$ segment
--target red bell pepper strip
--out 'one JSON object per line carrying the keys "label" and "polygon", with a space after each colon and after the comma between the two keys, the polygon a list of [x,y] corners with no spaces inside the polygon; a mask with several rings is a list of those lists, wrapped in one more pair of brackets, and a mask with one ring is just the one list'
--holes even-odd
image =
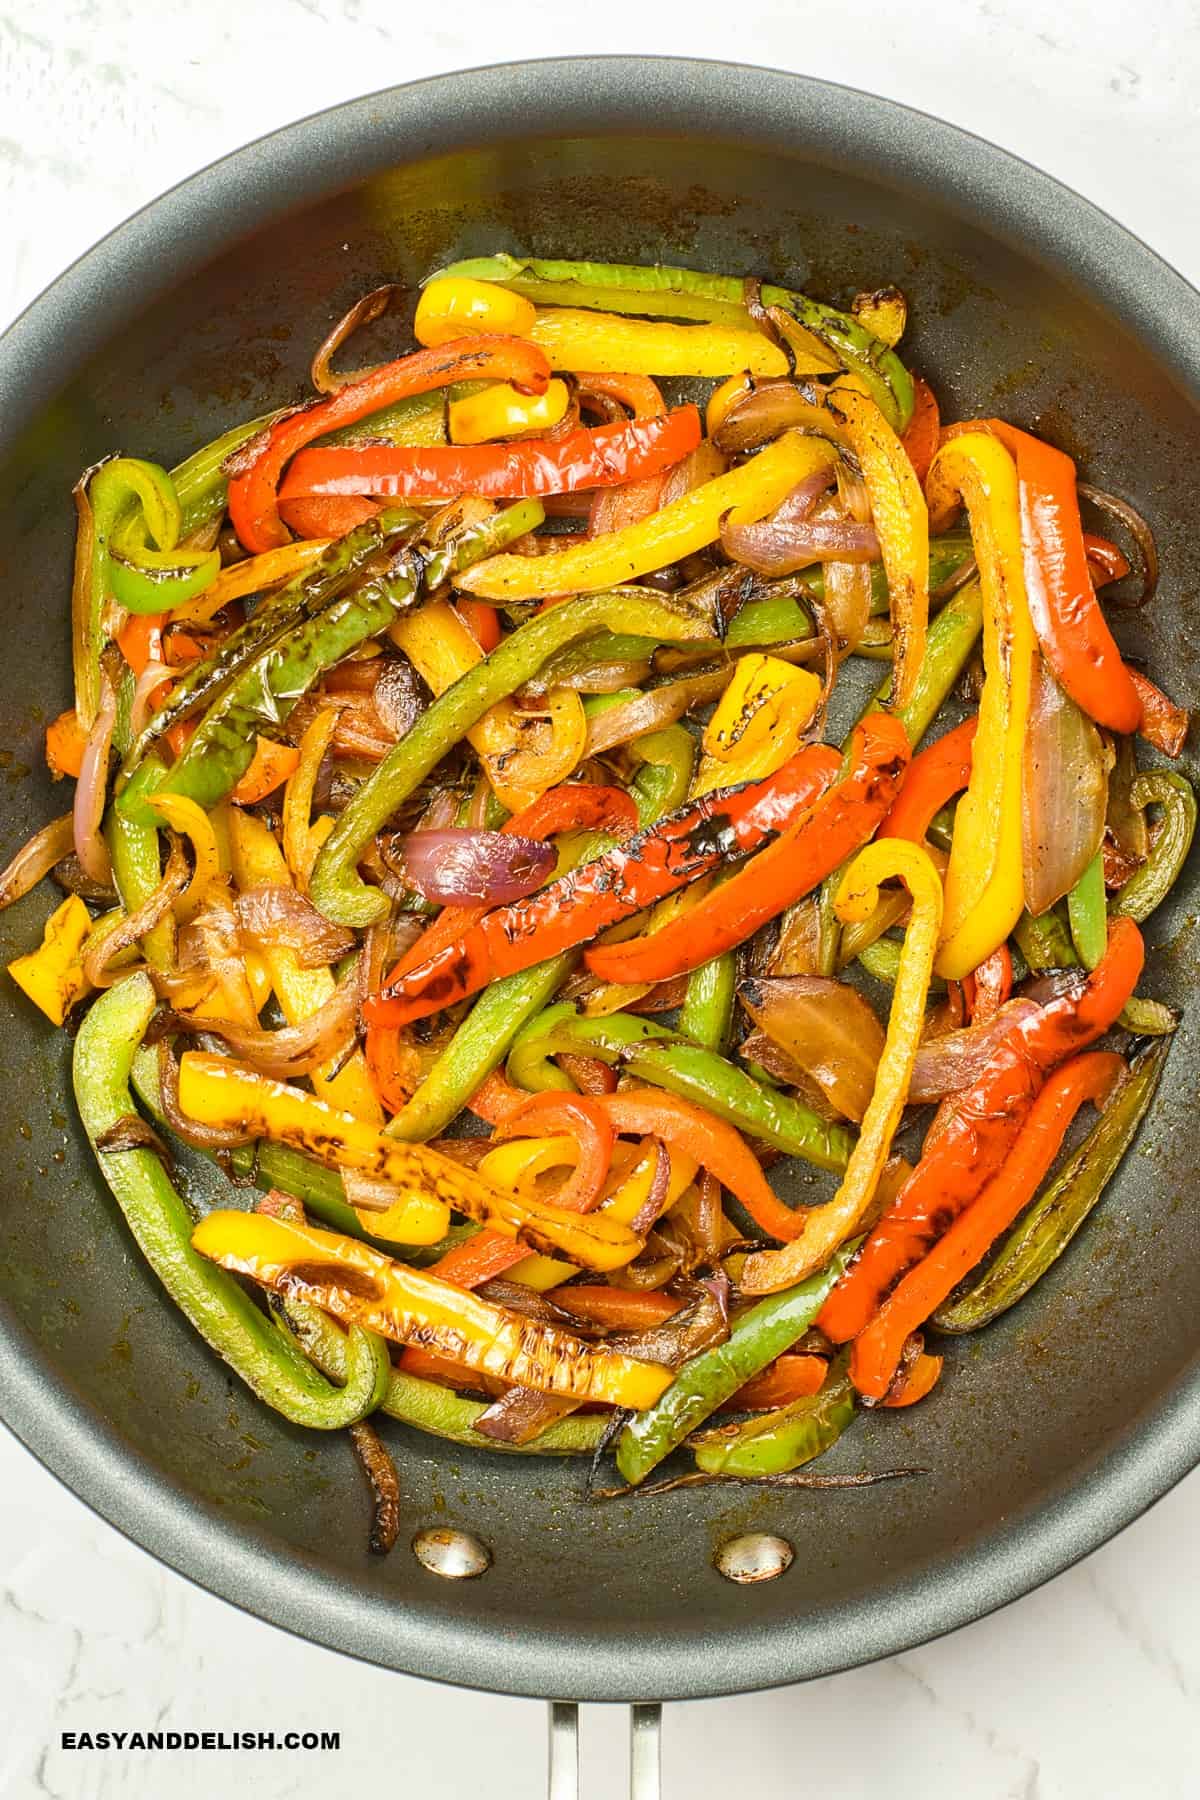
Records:
{"label": "red bell pepper strip", "polygon": [[509,1081],[500,1068],[492,1071],[484,1080],[467,1103],[468,1107],[477,1117],[494,1126],[500,1125],[522,1105],[528,1097],[528,1091],[518,1087]]}
{"label": "red bell pepper strip", "polygon": [[279,515],[283,523],[299,538],[336,539],[356,528],[381,510],[380,504],[366,498],[354,496],[314,496],[279,503]]}
{"label": "red bell pepper strip", "polygon": [[605,1285],[578,1284],[554,1288],[552,1296],[555,1305],[577,1317],[596,1325],[615,1330],[638,1330],[661,1323],[688,1304],[684,1299],[657,1290],[620,1289]]}
{"label": "red bell pepper strip", "polygon": [[616,1090],[618,1083],[617,1071],[598,1058],[570,1053],[560,1053],[557,1060],[562,1070],[575,1084],[582,1093],[593,1096],[611,1093]]}
{"label": "red bell pepper strip", "polygon": [[790,1240],[803,1227],[804,1213],[794,1214],[772,1191],[753,1152],[733,1127],[685,1099],[667,1092],[644,1087],[621,1090],[610,1096],[597,1097],[596,1103],[605,1109],[619,1135],[656,1136],[669,1146],[676,1145],[732,1192],[762,1231],[775,1239]]}
{"label": "red bell pepper strip", "polygon": [[[548,791],[504,824],[503,832],[541,839],[570,830],[601,829],[623,837],[637,828],[636,804],[623,789],[587,783],[564,783]],[[380,1101],[392,1113],[400,1111],[411,1095],[411,1059],[406,1057],[398,1027],[368,1024],[364,1046],[368,1068]],[[388,979],[393,982],[425,959],[457,941],[460,935],[487,912],[486,906],[446,906],[392,969]]]}
{"label": "red bell pepper strip", "polygon": [[1190,721],[1188,712],[1174,703],[1147,677],[1139,671],[1130,671],[1142,708],[1142,716],[1139,728],[1141,735],[1153,746],[1172,758],[1179,757],[1186,739]]}
{"label": "red bell pepper strip", "polygon": [[898,1395],[886,1397],[881,1403],[885,1408],[902,1408],[914,1404],[928,1395],[936,1385],[941,1373],[944,1360],[943,1356],[923,1351],[911,1369]]}
{"label": "red bell pepper strip", "polygon": [[616,401],[627,408],[634,418],[642,419],[660,416],[666,411],[665,401],[656,382],[648,376],[622,373],[588,372],[575,376],[581,405],[585,407],[592,396],[599,396]]}
{"label": "red bell pepper strip", "polygon": [[1086,1047],[1114,1022],[1134,989],[1145,958],[1141,934],[1129,919],[1111,920],[1105,956],[1084,982],[1008,1027],[981,1078],[958,1098],[915,1168],[824,1305],[817,1323],[834,1342],[846,1342],[862,1331],[883,1299],[999,1171],[1031,1109],[1046,1073],[1069,1055]]}
{"label": "red bell pepper strip", "polygon": [[498,610],[489,603],[458,595],[452,606],[485,654],[496,648],[501,639],[501,628]]}
{"label": "red bell pepper strip", "polygon": [[514,338],[482,335],[419,351],[373,370],[362,378],[279,419],[238,453],[229,485],[229,516],[244,548],[257,554],[290,541],[278,511],[278,487],[289,459],[314,439],[360,420],[400,400],[451,385],[459,381],[480,378],[507,381],[523,391],[540,395],[550,380],[550,366],[543,352],[531,343]]}
{"label": "red bell pepper strip", "polygon": [[370,495],[380,497],[468,494],[498,499],[548,495],[579,489],[606,487],[654,475],[673,466],[700,443],[701,431],[698,408],[687,404],[662,417],[574,429],[560,437],[465,446],[341,446],[307,450],[297,456],[280,489],[280,503],[315,496]]}
{"label": "red bell pepper strip", "polygon": [[579,1159],[572,1174],[555,1196],[555,1205],[582,1212],[590,1211],[602,1197],[612,1161],[615,1133],[611,1120],[598,1101],[587,1096],[547,1090],[533,1094],[501,1123],[495,1134],[498,1140],[514,1137],[550,1137],[569,1134],[579,1146]]}
{"label": "red bell pepper strip", "polygon": [[878,831],[877,836],[903,839],[919,844],[923,842],[933,818],[952,797],[967,787],[970,777],[973,745],[978,723],[977,717],[972,716],[915,755],[907,771],[896,798]]}
{"label": "red bell pepper strip", "polygon": [[1066,454],[999,419],[985,419],[951,427],[942,438],[964,431],[988,431],[1004,444],[1016,461],[1020,499],[1023,563],[1029,611],[1041,649],[1062,687],[1089,717],[1111,730],[1125,735],[1138,729],[1143,704],[1096,599],[1090,575],[1076,489],[1076,466]]}
{"label": "red bell pepper strip", "polygon": [[169,613],[164,612],[151,614],[129,613],[116,639],[118,647],[125,661],[135,676],[140,676],[151,662],[163,662],[163,629],[169,618]]}
{"label": "red bell pepper strip", "polygon": [[996,1015],[1011,993],[1013,972],[1011,954],[1006,944],[1002,944],[973,973],[965,977],[961,985],[971,1023],[987,1022]]}
{"label": "red bell pepper strip", "polygon": [[1088,562],[1101,578],[1097,585],[1104,585],[1123,579],[1130,572],[1130,564],[1117,545],[1111,540],[1099,535],[1085,531],[1083,539]]}
{"label": "red bell pepper strip", "polygon": [[910,746],[902,723],[894,716],[880,712],[867,715],[852,736],[845,776],[817,796],[791,827],[691,910],[656,932],[587,953],[587,967],[602,980],[624,983],[657,982],[698,966],[747,939],[757,928],[811,891],[870,837],[894,796],[908,760]]}
{"label": "red bell pepper strip", "polygon": [[940,433],[940,413],[937,400],[930,386],[921,377],[914,377],[914,407],[910,421],[900,440],[919,482],[923,485],[934,455],[939,447]]}
{"label": "red bell pepper strip", "polygon": [[[418,1345],[410,1345],[401,1350],[396,1365],[402,1373],[461,1391],[478,1392],[483,1384],[479,1375],[463,1364],[429,1351]],[[456,1281],[459,1286],[467,1285]]]}
{"label": "red bell pepper strip", "polygon": [[531,1254],[529,1247],[501,1234],[485,1229],[455,1245],[427,1269],[427,1273],[461,1288],[471,1289],[505,1273]]}
{"label": "red bell pepper strip", "polygon": [[894,1376],[908,1335],[924,1323],[1034,1196],[1059,1151],[1072,1120],[1086,1101],[1101,1101],[1126,1069],[1122,1058],[1110,1052],[1094,1052],[1069,1061],[1049,1076],[1000,1170],[921,1261],[904,1276],[854,1342],[849,1373],[856,1388],[867,1399],[882,1400]]}
{"label": "red bell pepper strip", "polygon": [[499,978],[534,965],[573,948],[724,865],[729,858],[750,852],[782,832],[811,805],[834,778],[841,764],[835,752],[820,744],[800,750],[775,775],[733,788],[715,790],[689,802],[651,828],[576,869],[524,900],[493,909],[447,945],[365,1000],[362,1013],[369,1024],[403,1024],[451,1005]]}

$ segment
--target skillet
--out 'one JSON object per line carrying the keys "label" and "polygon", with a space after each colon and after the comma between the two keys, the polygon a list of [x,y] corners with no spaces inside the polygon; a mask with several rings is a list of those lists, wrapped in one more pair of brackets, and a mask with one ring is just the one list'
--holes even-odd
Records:
{"label": "skillet", "polygon": [[[1088,1230],[1031,1296],[979,1339],[951,1340],[941,1389],[912,1415],[866,1418],[829,1468],[921,1464],[924,1479],[838,1494],[702,1490],[587,1508],[577,1467],[457,1449],[385,1424],[412,1524],[470,1529],[494,1555],[481,1580],[438,1582],[402,1546],[382,1565],[366,1554],[365,1501],[347,1444],[315,1440],[259,1407],[166,1304],[134,1252],[73,1117],[65,1041],[17,997],[0,1016],[7,1178],[0,1243],[0,1398],[6,1423],[82,1498],[146,1549],[227,1599],[320,1643],[411,1673],[519,1695],[642,1702],[736,1692],[825,1674],[910,1647],[1020,1595],[1104,1541],[1200,1461],[1197,1358],[1200,1276],[1191,1208],[1197,1145],[1195,862],[1151,927],[1148,992],[1186,1009],[1157,1105]],[[1132,498],[1156,527],[1166,577],[1151,613],[1122,628],[1122,645],[1165,676],[1182,704],[1199,703],[1200,555],[1193,474],[1200,451],[1200,296],[1122,228],[1044,175],[960,131],[881,100],[793,75],[691,61],[618,58],[526,64],[450,75],[370,96],[297,124],[214,165],[127,222],[57,281],[0,341],[0,555],[6,650],[0,666],[0,858],[59,807],[41,770],[40,732],[68,693],[69,490],[81,467],[117,447],[171,463],[230,423],[301,396],[311,345],[357,295],[385,280],[417,280],[450,258],[502,249],[759,272],[832,300],[894,280],[911,300],[906,359],[934,383],[949,417],[998,411],[1062,445],[1095,482]],[[784,1579],[745,1588],[722,1581],[711,1561],[718,1544],[745,1531],[781,1533],[796,1553]],[[0,917],[4,959],[27,948],[52,902],[41,890]]]}

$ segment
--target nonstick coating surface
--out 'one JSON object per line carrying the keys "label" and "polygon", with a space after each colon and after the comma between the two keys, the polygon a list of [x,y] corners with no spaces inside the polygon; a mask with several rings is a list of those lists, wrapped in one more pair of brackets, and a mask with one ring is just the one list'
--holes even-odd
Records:
{"label": "nonstick coating surface", "polygon": [[[417,1674],[516,1693],[611,1699],[713,1695],[821,1674],[906,1647],[1010,1599],[1084,1554],[1145,1507],[1200,1458],[1195,1366],[1200,1283],[1193,1210],[1198,1144],[1195,1020],[1186,1016],[1157,1108],[1089,1229],[1031,1298],[981,1338],[952,1341],[940,1391],[912,1414],[866,1417],[827,1461],[836,1470],[923,1464],[926,1478],[838,1495],[703,1491],[587,1509],[578,1467],[460,1450],[385,1424],[413,1527],[443,1521],[476,1529],[496,1552],[489,1575],[461,1586],[433,1581],[402,1546],[382,1564],[366,1555],[366,1497],[347,1442],[302,1434],[254,1403],[156,1290],[93,1166],[69,1101],[67,1042],[12,993],[0,1023],[7,1167],[0,1266],[3,1409],[10,1426],[82,1497],[153,1553],[225,1597],[314,1640]],[[996,410],[1064,445],[1094,480],[1141,504],[1157,528],[1166,577],[1152,613],[1121,632],[1181,700],[1195,705],[1200,298],[1148,251],[1083,201],[995,148],[892,104],[793,76],[680,60],[540,63],[443,77],[337,108],[246,149],[186,183],[123,226],[50,289],[0,344],[0,567],[5,621],[0,856],[64,804],[42,772],[41,729],[69,699],[70,488],[82,466],[117,448],[171,462],[233,421],[303,396],[310,349],[355,296],[384,280],[415,280],[451,257],[507,247],[554,255],[673,261],[780,278],[832,300],[894,280],[913,306],[906,357],[933,380],[951,417]],[[1195,870],[1147,933],[1154,953],[1144,990],[1184,1006],[1196,974]],[[796,1563],[782,1581],[746,1591],[722,1582],[709,1561],[718,1540],[746,1527],[778,1529],[796,1544]],[[0,917],[4,958],[28,948],[54,898],[44,889]]]}

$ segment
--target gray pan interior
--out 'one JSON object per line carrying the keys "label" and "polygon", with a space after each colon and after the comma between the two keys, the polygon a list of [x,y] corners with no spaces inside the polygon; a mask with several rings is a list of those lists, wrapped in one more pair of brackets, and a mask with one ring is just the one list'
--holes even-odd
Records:
{"label": "gray pan interior", "polygon": [[[9,991],[0,1024],[4,1073],[0,1347],[4,1417],[50,1468],[135,1541],[221,1595],[309,1638],[409,1672],[510,1692],[610,1700],[712,1695],[821,1674],[908,1646],[1014,1597],[1092,1548],[1164,1492],[1200,1455],[1195,1369],[1200,1281],[1194,1222],[1197,1036],[1189,1011],[1157,1109],[1089,1230],[1034,1296],[983,1337],[952,1342],[941,1391],[914,1413],[866,1418],[828,1461],[839,1470],[920,1462],[926,1479],[838,1495],[706,1491],[588,1510],[578,1467],[460,1450],[387,1426],[412,1523],[459,1522],[488,1539],[496,1562],[482,1581],[439,1584],[401,1547],[383,1564],[366,1555],[366,1499],[347,1443],[294,1431],[243,1392],[156,1290],[96,1174],[72,1112],[65,1040]],[[832,299],[894,279],[913,302],[907,357],[933,380],[952,416],[996,409],[1062,443],[1096,480],[1138,501],[1158,529],[1166,576],[1152,615],[1122,633],[1183,701],[1198,702],[1196,474],[1200,449],[1200,299],[1143,246],[1076,196],[995,148],[887,102],[787,75],[682,60],[541,63],[455,75],[375,95],[294,126],[206,170],[120,228],[42,296],[0,345],[0,572],[6,649],[0,661],[0,857],[63,804],[41,771],[41,728],[67,702],[71,484],[82,466],[117,447],[171,462],[231,422],[302,395],[311,346],[356,295],[383,280],[415,280],[449,257],[504,247],[763,272]],[[1155,953],[1145,990],[1185,1005],[1196,975],[1195,872],[1148,931]],[[756,1590],[727,1586],[710,1566],[715,1542],[745,1527],[780,1529],[797,1547],[787,1578]],[[4,958],[28,948],[53,897],[43,890],[0,917]]]}

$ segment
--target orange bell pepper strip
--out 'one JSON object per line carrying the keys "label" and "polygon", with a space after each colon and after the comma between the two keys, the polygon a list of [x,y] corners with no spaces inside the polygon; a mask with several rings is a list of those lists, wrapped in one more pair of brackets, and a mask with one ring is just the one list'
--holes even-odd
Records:
{"label": "orange bell pepper strip", "polygon": [[585,407],[590,396],[600,396],[614,400],[625,406],[636,420],[661,416],[666,410],[665,402],[657,383],[647,375],[610,372],[579,372],[576,377],[581,403]]}
{"label": "orange bell pepper strip", "polygon": [[939,445],[940,429],[940,413],[937,400],[930,386],[921,377],[914,377],[914,407],[910,421],[900,440],[918,481],[923,485],[931,462]]}
{"label": "orange bell pepper strip", "polygon": [[573,948],[721,867],[730,856],[749,853],[783,830],[817,798],[839,768],[837,754],[823,745],[805,748],[773,776],[693,799],[652,827],[577,868],[526,899],[492,909],[449,944],[365,1000],[362,1013],[368,1024],[403,1024],[435,1012],[499,979]]}
{"label": "orange bell pepper strip", "polygon": [[1004,943],[973,972],[963,979],[962,986],[968,1017],[972,1023],[986,1022],[996,1015],[1011,993],[1013,978],[1012,958],[1008,946]]}
{"label": "orange bell pepper strip", "polygon": [[609,1096],[597,1096],[595,1103],[604,1108],[618,1134],[656,1137],[686,1153],[733,1193],[760,1228],[770,1236],[783,1240],[793,1238],[803,1225],[803,1215],[792,1212],[772,1191],[753,1152],[734,1128],[689,1101],[668,1092],[643,1087],[621,1090]]}
{"label": "orange bell pepper strip", "polygon": [[1120,580],[1131,572],[1128,560],[1113,541],[1100,535],[1084,531],[1083,538],[1087,558],[1095,580],[1097,575],[1101,578],[1097,585],[1103,585]]}
{"label": "orange bell pepper strip", "polygon": [[453,603],[454,609],[485,655],[497,647],[501,639],[501,626],[497,609],[487,603],[460,596]]}
{"label": "orange bell pepper strip", "polygon": [[77,779],[81,773],[83,757],[87,744],[87,735],[81,728],[76,711],[72,708],[58,715],[45,730],[45,754],[47,765],[53,778],[57,780],[67,775]]}
{"label": "orange bell pepper strip", "polygon": [[941,1374],[944,1360],[943,1356],[923,1351],[911,1369],[899,1394],[885,1398],[881,1403],[886,1408],[902,1408],[912,1405],[925,1398],[935,1387]]}
{"label": "orange bell pepper strip", "polygon": [[258,735],[251,763],[232,790],[231,797],[235,803],[245,806],[252,805],[263,799],[289,778],[299,764],[300,754],[298,749],[290,745],[281,744]]}
{"label": "orange bell pepper strip", "polygon": [[923,1324],[1033,1197],[1051,1167],[1075,1115],[1087,1101],[1101,1102],[1127,1068],[1121,1057],[1110,1052],[1094,1052],[1069,1061],[1049,1076],[998,1174],[956,1220],[926,1256],[904,1276],[854,1342],[849,1373],[856,1388],[867,1399],[882,1400],[894,1377],[907,1336]]}
{"label": "orange bell pepper strip", "polygon": [[933,819],[952,797],[966,787],[970,778],[973,745],[978,721],[972,716],[918,753],[913,759],[902,781],[898,794],[877,833],[878,838],[900,838],[916,843],[923,842]]}
{"label": "orange bell pepper strip", "polygon": [[495,1232],[484,1229],[451,1248],[429,1267],[428,1273],[456,1286],[472,1289],[506,1273],[531,1254],[528,1246]]}
{"label": "orange bell pepper strip", "polygon": [[170,616],[167,612],[155,613],[129,613],[115,640],[123,658],[135,676],[140,676],[150,663],[163,661],[163,628]]}
{"label": "orange bell pepper strip", "polygon": [[[601,979],[621,983],[657,982],[698,966],[738,944],[813,889],[868,839],[893,799],[908,761],[909,745],[903,725],[894,716],[880,712],[867,715],[852,735],[845,778],[829,784],[799,816],[793,825],[688,912],[652,933],[586,953],[587,967]],[[842,772],[834,756],[833,774]]]}
{"label": "orange bell pepper strip", "polygon": [[1014,1022],[997,1044],[991,1061],[976,1083],[957,1098],[936,1137],[825,1303],[817,1323],[835,1343],[847,1342],[863,1330],[887,1294],[999,1172],[1029,1113],[1047,1072],[1100,1036],[1114,1022],[1133,991],[1145,960],[1141,932],[1125,917],[1110,921],[1107,950],[1101,962],[1082,983],[1048,1002],[1035,1014]]}
{"label": "orange bell pepper strip", "polygon": [[1171,758],[1180,756],[1189,729],[1190,717],[1188,712],[1174,703],[1151,681],[1139,671],[1129,671],[1142,708],[1142,717],[1138,729],[1147,742]]}
{"label": "orange bell pepper strip", "polygon": [[506,380],[525,392],[542,393],[551,377],[546,354],[530,343],[513,338],[480,336],[464,338],[433,349],[424,349],[373,370],[330,395],[279,418],[237,454],[236,470],[229,483],[229,514],[239,540],[248,551],[262,553],[288,543],[288,534],[278,512],[278,487],[286,465],[306,444],[335,430],[358,421],[402,399],[477,378]]}
{"label": "orange bell pepper strip", "polygon": [[611,1119],[598,1102],[586,1096],[548,1090],[530,1095],[497,1129],[496,1138],[571,1136],[579,1146],[579,1159],[571,1176],[555,1197],[557,1206],[582,1212],[590,1211],[602,1198],[613,1155],[615,1134]]}
{"label": "orange bell pepper strip", "polygon": [[739,1412],[772,1411],[819,1392],[827,1376],[829,1365],[827,1359],[821,1356],[802,1353],[784,1353],[717,1408],[718,1412]]}
{"label": "orange bell pepper strip", "polygon": [[361,525],[381,510],[381,504],[365,497],[352,495],[312,495],[280,500],[278,509],[281,520],[298,538],[327,541],[338,538]]}
{"label": "orange bell pepper strip", "polygon": [[638,1330],[661,1323],[688,1304],[685,1300],[658,1290],[621,1289],[605,1285],[568,1284],[554,1289],[553,1300],[557,1307],[587,1322],[613,1330]]}

